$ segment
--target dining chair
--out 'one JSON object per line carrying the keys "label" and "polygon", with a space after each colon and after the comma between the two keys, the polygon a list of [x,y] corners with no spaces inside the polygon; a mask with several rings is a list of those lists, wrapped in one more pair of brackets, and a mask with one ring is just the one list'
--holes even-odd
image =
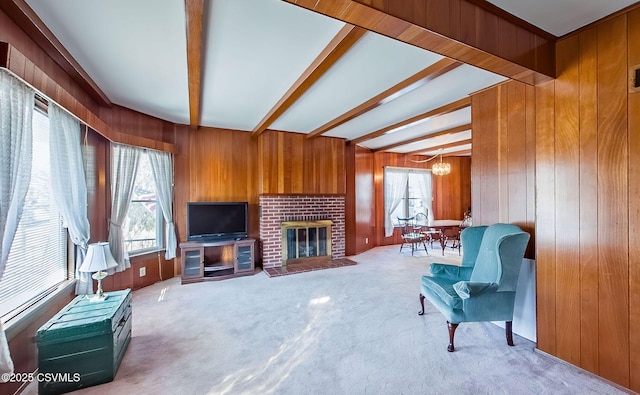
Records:
{"label": "dining chair", "polygon": [[419,213],[415,215],[416,223],[421,225],[421,232],[425,238],[425,243],[429,242],[431,249],[433,249],[433,241],[439,241],[442,236],[441,232],[439,230],[429,227],[430,222],[427,214],[423,213]]}
{"label": "dining chair", "polygon": [[402,237],[402,242],[400,248],[400,253],[405,245],[409,245],[411,248],[412,256],[421,243],[423,245],[426,253],[428,253],[425,241],[425,236],[422,232],[422,226],[417,224],[415,217],[405,218],[398,218],[398,222],[402,230],[401,239]]}

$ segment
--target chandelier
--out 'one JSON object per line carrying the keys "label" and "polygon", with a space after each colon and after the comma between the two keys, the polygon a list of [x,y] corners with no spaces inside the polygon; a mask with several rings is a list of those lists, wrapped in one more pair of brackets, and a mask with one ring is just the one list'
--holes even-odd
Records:
{"label": "chandelier", "polygon": [[449,163],[443,162],[442,161],[442,153],[440,153],[440,162],[437,162],[432,165],[432,174],[441,176],[450,174],[451,170],[451,166]]}
{"label": "chandelier", "polygon": [[427,159],[422,160],[418,160],[408,159],[412,162],[419,163],[424,163],[432,160],[440,156],[440,161],[433,164],[432,167],[432,174],[440,176],[447,175],[451,173],[451,167],[450,163],[442,162],[442,153],[443,149],[440,147],[439,153]]}

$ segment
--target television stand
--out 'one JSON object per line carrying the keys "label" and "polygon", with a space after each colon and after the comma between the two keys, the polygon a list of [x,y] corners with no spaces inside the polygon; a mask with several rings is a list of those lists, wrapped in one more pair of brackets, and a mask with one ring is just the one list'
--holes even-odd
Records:
{"label": "television stand", "polygon": [[210,241],[189,241],[180,243],[181,253],[181,280],[182,284],[194,282],[223,280],[229,278],[255,274],[255,239],[245,238],[240,240],[233,239]]}

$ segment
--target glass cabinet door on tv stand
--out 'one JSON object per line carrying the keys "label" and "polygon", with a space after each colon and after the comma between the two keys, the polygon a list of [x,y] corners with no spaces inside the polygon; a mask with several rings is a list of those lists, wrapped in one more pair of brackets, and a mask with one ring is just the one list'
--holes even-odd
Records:
{"label": "glass cabinet door on tv stand", "polygon": [[204,254],[204,246],[198,246],[194,247],[182,247],[182,279],[195,279],[202,278],[204,274],[203,270]]}
{"label": "glass cabinet door on tv stand", "polygon": [[254,272],[254,248],[255,240],[251,239],[244,239],[246,240],[237,241],[234,246],[235,250],[234,257],[235,255],[235,273],[248,272]]}

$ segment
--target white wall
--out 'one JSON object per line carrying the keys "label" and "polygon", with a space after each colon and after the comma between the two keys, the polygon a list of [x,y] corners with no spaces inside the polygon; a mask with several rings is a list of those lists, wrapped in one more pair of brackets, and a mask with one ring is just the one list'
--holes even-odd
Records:
{"label": "white wall", "polygon": [[[536,327],[536,301],[535,264],[535,260],[524,258],[522,264],[517,287],[513,321],[513,332],[534,342],[537,342]],[[494,322],[494,324],[504,328],[504,322]]]}

